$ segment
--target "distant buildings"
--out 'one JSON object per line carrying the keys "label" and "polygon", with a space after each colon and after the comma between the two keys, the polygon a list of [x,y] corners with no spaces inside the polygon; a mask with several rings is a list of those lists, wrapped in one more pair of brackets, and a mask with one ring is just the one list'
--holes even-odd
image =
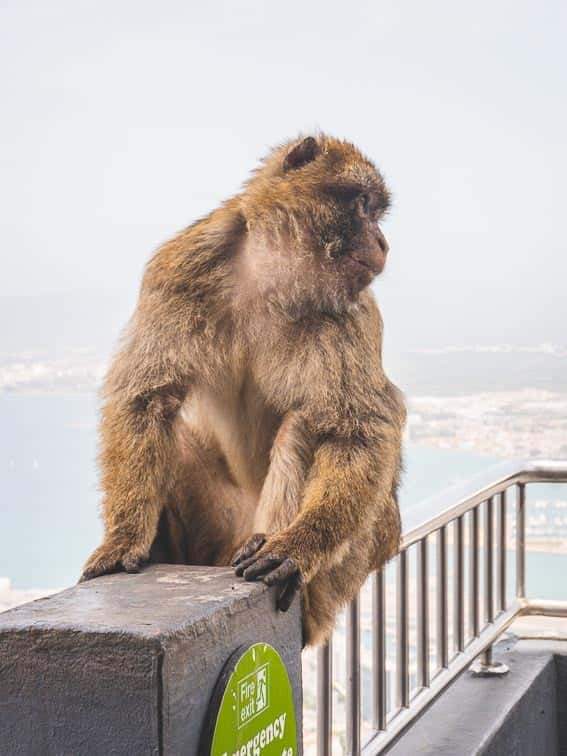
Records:
{"label": "distant buildings", "polygon": [[537,389],[525,389],[513,391],[495,391],[459,396],[410,397],[407,436],[410,443],[439,448],[458,448],[507,459],[528,457],[535,458],[554,458],[567,457],[567,392],[554,392]]}

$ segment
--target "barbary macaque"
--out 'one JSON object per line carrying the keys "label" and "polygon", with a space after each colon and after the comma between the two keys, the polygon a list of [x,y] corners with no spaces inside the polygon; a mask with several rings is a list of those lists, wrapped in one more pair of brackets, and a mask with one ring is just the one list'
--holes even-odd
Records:
{"label": "barbary macaque", "polygon": [[318,645],[330,635],[338,609],[355,596],[367,575],[397,552],[401,531],[397,501],[405,407],[400,391],[387,379],[382,366],[382,319],[368,284],[383,270],[389,248],[379,225],[389,204],[389,193],[379,172],[351,143],[320,134],[294,140],[273,150],[253,174],[240,193],[163,245],[147,265],[136,310],[105,382],[100,436],[105,539],[85,564],[82,581],[120,569],[135,573],[147,562],[234,566],[238,576],[277,585],[278,607],[285,611],[298,591],[302,596],[305,643]]}

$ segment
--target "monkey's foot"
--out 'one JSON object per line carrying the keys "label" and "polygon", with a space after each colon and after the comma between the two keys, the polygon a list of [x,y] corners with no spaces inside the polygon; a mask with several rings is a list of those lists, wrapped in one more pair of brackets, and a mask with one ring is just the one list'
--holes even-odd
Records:
{"label": "monkey's foot", "polygon": [[237,551],[233,560],[230,566],[237,567],[243,560],[248,559],[256,553],[266,542],[266,536],[260,532],[250,537],[246,542],[243,547]]}
{"label": "monkey's foot", "polygon": [[278,555],[272,552],[262,549],[252,556],[239,561],[235,569],[236,576],[243,576],[245,580],[250,581],[261,579],[266,585],[271,586],[277,584],[283,586],[277,598],[277,608],[281,611],[288,611],[295,595],[302,586],[304,581],[299,566],[293,558]]}
{"label": "monkey's foot", "polygon": [[106,574],[121,571],[125,571],[129,573],[138,573],[148,560],[148,554],[142,551],[138,548],[129,548],[123,543],[106,542],[96,549],[86,563],[79,582],[83,582],[100,576]]}

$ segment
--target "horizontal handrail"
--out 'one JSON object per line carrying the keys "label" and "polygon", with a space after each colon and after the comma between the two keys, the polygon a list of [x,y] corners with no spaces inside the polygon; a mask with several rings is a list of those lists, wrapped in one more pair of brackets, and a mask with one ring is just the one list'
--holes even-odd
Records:
{"label": "horizontal handrail", "polygon": [[538,599],[534,599],[530,600],[525,600],[524,605],[522,608],[521,614],[527,616],[539,616],[565,618],[567,617],[567,601],[548,600]]}
{"label": "horizontal handrail", "polygon": [[[503,463],[492,467],[486,472],[472,478],[465,483],[446,489],[436,496],[427,499],[428,507],[440,510],[439,513],[403,534],[400,549],[406,549],[489,498],[498,494],[515,484],[538,483],[567,483],[567,461],[553,461],[549,460],[533,461],[526,461],[521,462]],[[491,482],[483,485],[481,482],[491,475]],[[448,501],[453,501],[458,496],[457,503],[448,505]]]}

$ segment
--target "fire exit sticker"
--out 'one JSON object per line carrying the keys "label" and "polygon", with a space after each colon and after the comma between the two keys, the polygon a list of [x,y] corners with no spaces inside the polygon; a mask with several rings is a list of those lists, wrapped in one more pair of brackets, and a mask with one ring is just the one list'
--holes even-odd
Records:
{"label": "fire exit sticker", "polygon": [[270,663],[265,663],[258,670],[247,675],[239,682],[238,687],[237,699],[238,703],[237,711],[238,721],[238,728],[244,726],[263,711],[268,708],[269,704],[268,696],[269,686],[269,675]]}
{"label": "fire exit sticker", "polygon": [[292,690],[286,668],[278,652],[269,644],[258,643],[239,649],[230,659],[221,675],[211,703],[211,717],[205,731],[202,752],[217,756],[295,756],[297,752],[296,722]]}

